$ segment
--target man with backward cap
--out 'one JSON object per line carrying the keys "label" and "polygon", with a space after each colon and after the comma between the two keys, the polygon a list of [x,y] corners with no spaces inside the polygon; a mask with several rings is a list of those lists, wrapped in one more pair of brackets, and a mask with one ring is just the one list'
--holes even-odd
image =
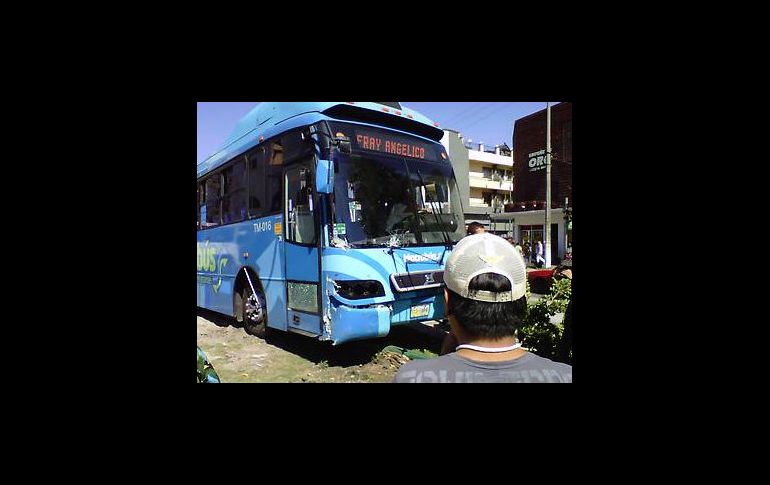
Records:
{"label": "man with backward cap", "polygon": [[465,237],[457,243],[447,262],[444,274],[446,307],[451,330],[444,342],[441,357],[409,362],[403,365],[394,378],[394,382],[541,382],[572,383],[572,366],[540,357],[523,349],[516,339],[516,330],[522,323],[526,309],[526,266],[520,253],[503,238],[489,233],[483,233]]}

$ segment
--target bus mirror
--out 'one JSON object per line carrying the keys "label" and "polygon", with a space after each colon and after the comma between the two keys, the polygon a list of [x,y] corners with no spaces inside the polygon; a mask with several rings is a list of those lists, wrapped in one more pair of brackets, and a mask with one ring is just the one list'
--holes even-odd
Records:
{"label": "bus mirror", "polygon": [[316,192],[320,194],[333,194],[334,182],[333,162],[329,160],[319,159],[317,164],[316,173]]}
{"label": "bus mirror", "polygon": [[339,150],[340,152],[345,154],[349,154],[352,152],[351,143],[349,140],[339,140],[338,143]]}
{"label": "bus mirror", "polygon": [[340,153],[349,154],[352,152],[351,142],[349,138],[342,133],[338,133],[334,138],[334,142],[336,145]]}

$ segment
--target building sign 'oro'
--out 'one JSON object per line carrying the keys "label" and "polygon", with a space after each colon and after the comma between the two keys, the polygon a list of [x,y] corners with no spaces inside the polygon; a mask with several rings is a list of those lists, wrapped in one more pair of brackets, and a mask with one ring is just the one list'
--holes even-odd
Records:
{"label": "building sign 'oro'", "polygon": [[546,158],[545,153],[547,152],[543,149],[529,154],[528,157],[529,159],[528,164],[530,172],[533,172],[544,169],[546,166]]}

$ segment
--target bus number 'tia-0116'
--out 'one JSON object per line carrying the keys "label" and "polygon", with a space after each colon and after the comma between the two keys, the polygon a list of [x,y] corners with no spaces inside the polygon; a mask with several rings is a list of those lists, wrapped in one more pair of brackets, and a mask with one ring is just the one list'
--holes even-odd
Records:
{"label": "bus number 'tia-0116'", "polygon": [[272,220],[267,220],[269,221],[264,221],[258,222],[253,224],[254,230],[254,232],[268,232],[272,230]]}

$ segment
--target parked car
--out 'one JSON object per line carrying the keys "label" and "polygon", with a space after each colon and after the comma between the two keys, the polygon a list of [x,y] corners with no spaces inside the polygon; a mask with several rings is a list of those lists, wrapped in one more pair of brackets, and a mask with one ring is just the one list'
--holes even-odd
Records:
{"label": "parked car", "polygon": [[530,292],[538,294],[547,294],[550,290],[551,284],[555,269],[539,269],[535,270],[527,271],[527,276],[530,286]]}

